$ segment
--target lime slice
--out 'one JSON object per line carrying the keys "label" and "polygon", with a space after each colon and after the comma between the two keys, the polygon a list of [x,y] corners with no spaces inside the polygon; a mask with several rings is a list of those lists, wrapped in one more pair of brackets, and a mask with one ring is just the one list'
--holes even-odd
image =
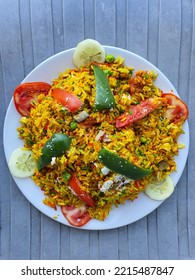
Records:
{"label": "lime slice", "polygon": [[91,39],[85,39],[78,44],[73,55],[73,61],[76,67],[79,67],[84,66],[91,62],[95,61],[96,62],[101,63],[105,61],[105,51],[103,47],[98,41]]}
{"label": "lime slice", "polygon": [[18,148],[12,153],[8,164],[10,171],[12,175],[21,178],[25,178],[33,175],[35,171],[36,167],[36,161],[34,160],[32,151],[26,150],[21,149],[23,148]]}
{"label": "lime slice", "polygon": [[158,200],[164,200],[170,196],[173,192],[174,190],[174,185],[171,177],[169,176],[167,176],[166,179],[158,183],[152,183],[148,184],[145,190],[146,195],[148,195],[151,199]]}

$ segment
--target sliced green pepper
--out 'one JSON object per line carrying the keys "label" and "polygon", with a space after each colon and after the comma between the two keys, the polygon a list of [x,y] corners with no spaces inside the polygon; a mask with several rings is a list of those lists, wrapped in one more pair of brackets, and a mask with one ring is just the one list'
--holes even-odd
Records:
{"label": "sliced green pepper", "polygon": [[70,137],[65,134],[59,133],[55,133],[57,134],[53,134],[50,139],[46,142],[42,149],[42,155],[39,157],[37,166],[39,171],[40,170],[51,162],[52,158],[53,157],[57,157],[62,156],[65,151],[69,149],[71,142],[71,141]]}
{"label": "sliced green pepper", "polygon": [[107,109],[111,109],[115,107],[115,101],[114,96],[112,92],[107,78],[106,75],[103,70],[99,67],[93,64],[94,76],[95,74],[96,88],[95,108],[95,109],[99,111]]}
{"label": "sliced green pepper", "polygon": [[99,152],[98,157],[101,162],[108,168],[113,171],[119,174],[121,174],[131,179],[136,180],[144,177],[153,171],[149,169],[144,169],[137,166],[133,164],[129,161],[121,157],[116,154],[111,152],[104,148],[102,148]]}

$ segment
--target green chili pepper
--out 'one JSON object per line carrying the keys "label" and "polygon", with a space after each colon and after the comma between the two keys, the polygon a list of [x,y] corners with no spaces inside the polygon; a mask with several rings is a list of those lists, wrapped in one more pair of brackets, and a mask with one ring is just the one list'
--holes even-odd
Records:
{"label": "green chili pepper", "polygon": [[67,172],[65,172],[62,176],[65,182],[66,180],[66,182],[70,179],[71,175],[71,174]]}
{"label": "green chili pepper", "polygon": [[71,141],[70,137],[65,134],[59,133],[55,133],[57,134],[53,134],[49,140],[47,141],[42,149],[42,155],[39,157],[37,166],[39,171],[40,170],[51,162],[52,158],[53,157],[57,157],[62,156],[65,151],[69,149],[71,142]]}
{"label": "green chili pepper", "polygon": [[96,82],[96,92],[95,105],[95,109],[99,111],[107,109],[111,109],[115,107],[115,100],[112,92],[107,78],[103,70],[97,66],[93,64],[93,68]]}
{"label": "green chili pepper", "polygon": [[119,174],[124,175],[129,178],[135,180],[145,177],[147,175],[153,171],[149,169],[144,169],[137,166],[133,164],[129,161],[121,157],[116,154],[111,152],[104,148],[102,148],[99,152],[98,157],[101,162],[108,168],[113,171]]}

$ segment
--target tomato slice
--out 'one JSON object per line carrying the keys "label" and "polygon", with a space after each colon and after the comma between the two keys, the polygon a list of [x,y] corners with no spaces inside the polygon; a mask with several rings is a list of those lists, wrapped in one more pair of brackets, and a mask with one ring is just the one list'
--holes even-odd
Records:
{"label": "tomato slice", "polygon": [[74,113],[74,112],[78,111],[78,110],[82,105],[82,103],[80,99],[75,95],[69,92],[63,90],[59,88],[56,88],[52,90],[52,95],[54,98],[55,99],[69,111]]}
{"label": "tomato slice", "polygon": [[138,120],[140,120],[141,119],[154,110],[161,104],[165,102],[165,98],[159,98],[153,99],[155,98],[152,98],[145,100],[139,102],[141,103],[134,105],[133,104],[130,108],[128,112],[126,112],[118,117],[116,121],[116,128],[119,128],[130,125]]}
{"label": "tomato slice", "polygon": [[51,85],[47,83],[43,82],[26,82],[28,83],[19,84],[21,85],[17,86],[14,92],[14,103],[17,110],[22,116],[29,116],[30,112],[30,110],[33,106],[33,102],[37,102],[37,99],[40,94],[45,94],[46,96],[51,88]]}
{"label": "tomato slice", "polygon": [[166,111],[165,116],[166,117],[172,121],[172,122],[177,123],[181,121],[185,121],[188,117],[189,114],[187,105],[178,97],[175,95],[171,93],[163,93],[162,96],[163,96],[167,99],[168,107]]}
{"label": "tomato slice", "polygon": [[61,206],[61,209],[62,213],[64,216],[68,221],[71,225],[78,227],[80,227],[84,225],[90,221],[91,219],[91,218],[87,210],[86,205],[85,207],[84,205],[78,208],[77,208],[74,206]]}
{"label": "tomato slice", "polygon": [[95,206],[95,202],[94,200],[88,193],[81,189],[81,184],[78,178],[77,178],[75,173],[73,173],[68,183],[71,189],[75,192],[79,199],[89,206],[93,207]]}

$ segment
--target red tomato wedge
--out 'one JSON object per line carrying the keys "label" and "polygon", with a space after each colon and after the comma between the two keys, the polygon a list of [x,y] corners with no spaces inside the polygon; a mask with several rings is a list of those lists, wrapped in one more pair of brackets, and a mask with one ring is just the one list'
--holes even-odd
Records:
{"label": "red tomato wedge", "polygon": [[17,86],[14,92],[14,103],[17,110],[22,116],[29,116],[30,112],[30,110],[33,106],[33,102],[37,102],[37,99],[40,94],[45,94],[46,96],[51,88],[51,85],[47,83],[43,82],[26,82],[28,83],[19,84],[21,85]]}
{"label": "red tomato wedge", "polygon": [[76,176],[74,172],[68,182],[68,183],[70,187],[75,193],[81,201],[82,201],[87,205],[93,207],[95,206],[95,202],[94,200],[88,193],[81,189],[81,184],[79,180]]}
{"label": "red tomato wedge", "polygon": [[86,205],[85,207],[84,205],[78,208],[77,208],[74,206],[61,206],[61,209],[62,213],[64,216],[68,221],[71,225],[78,227],[80,227],[84,225],[90,221],[92,219],[87,211]]}
{"label": "red tomato wedge", "polygon": [[188,118],[188,114],[189,114],[187,105],[179,98],[175,95],[171,93],[164,93],[161,95],[167,99],[167,109],[165,114],[165,118],[166,117],[172,121],[172,122],[177,123],[180,121],[184,121]]}
{"label": "red tomato wedge", "polygon": [[143,118],[158,107],[163,104],[166,103],[166,98],[152,98],[145,100],[139,102],[141,103],[134,105],[133,105],[130,107],[128,112],[126,112],[118,117],[116,121],[116,128],[119,128],[130,125],[138,120],[139,120]]}
{"label": "red tomato wedge", "polygon": [[80,99],[75,95],[69,92],[63,90],[59,88],[56,88],[52,90],[52,96],[62,105],[70,112],[74,112],[78,111],[78,110],[82,105],[82,103]]}

